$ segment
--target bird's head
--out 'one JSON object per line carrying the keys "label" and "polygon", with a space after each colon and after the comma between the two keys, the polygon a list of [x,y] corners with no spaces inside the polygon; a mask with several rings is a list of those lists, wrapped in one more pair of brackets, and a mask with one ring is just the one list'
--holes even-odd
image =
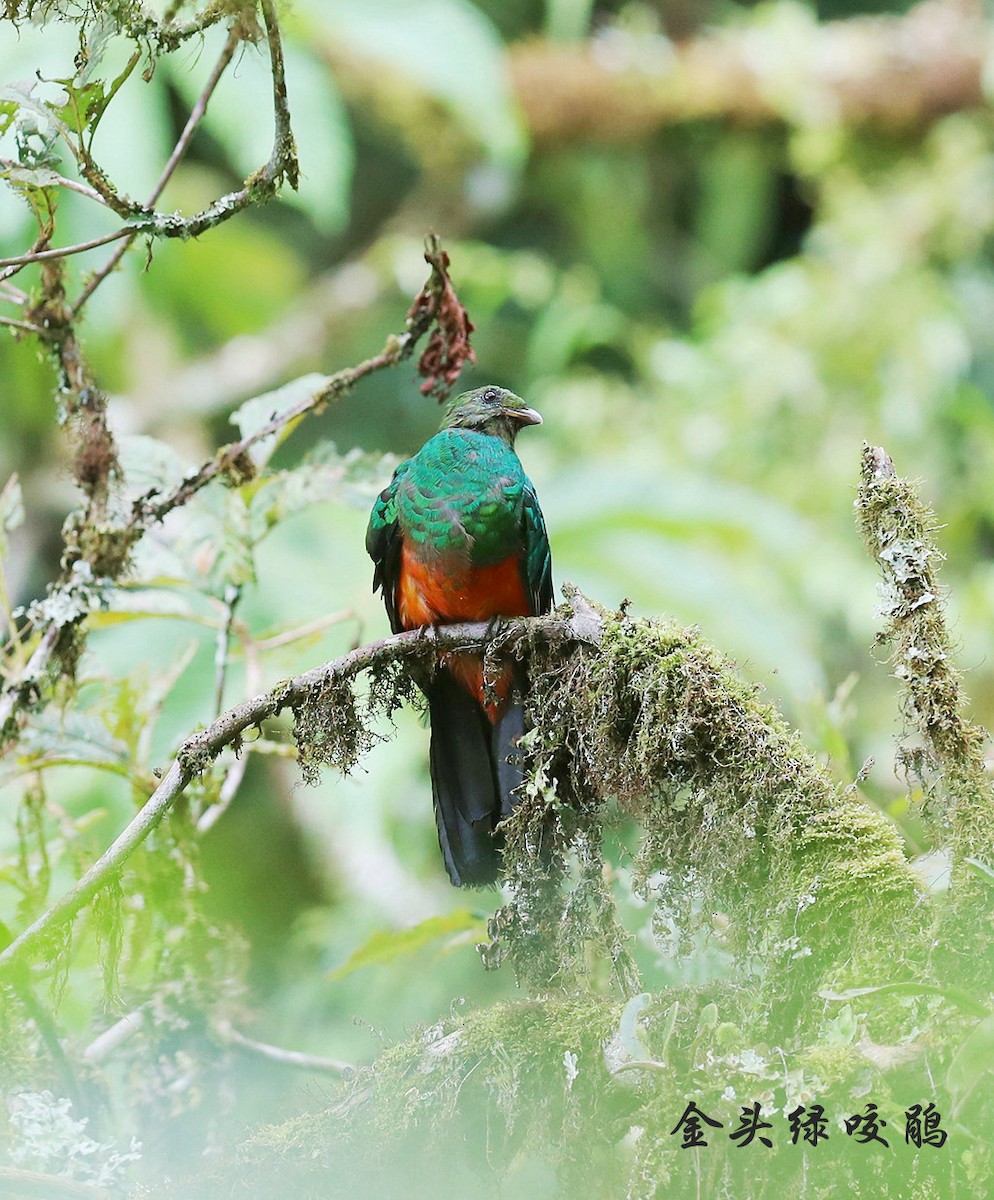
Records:
{"label": "bird's head", "polygon": [[517,434],[524,425],[542,424],[542,417],[519,397],[508,390],[491,385],[458,395],[449,403],[441,428],[446,429],[458,428],[472,430],[501,438],[512,446]]}

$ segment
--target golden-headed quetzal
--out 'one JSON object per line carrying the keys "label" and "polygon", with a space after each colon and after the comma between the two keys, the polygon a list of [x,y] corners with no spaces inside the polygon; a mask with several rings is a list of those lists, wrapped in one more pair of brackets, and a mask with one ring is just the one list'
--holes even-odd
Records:
{"label": "golden-headed quetzal", "polygon": [[[536,493],[512,447],[522,426],[542,423],[540,415],[511,392],[490,385],[461,395],[449,403],[441,428],[416,455],[402,462],[373,507],[365,545],[375,565],[372,589],[381,588],[393,632],[438,624],[540,614],[552,608],[551,550]],[[420,684],[428,697],[431,729],[430,771],[438,836],[449,877],[456,886],[491,884],[498,875],[500,845],[494,826],[512,811],[523,772],[515,747],[524,729],[522,671],[508,663],[486,690],[481,655],[448,652],[434,675]]]}

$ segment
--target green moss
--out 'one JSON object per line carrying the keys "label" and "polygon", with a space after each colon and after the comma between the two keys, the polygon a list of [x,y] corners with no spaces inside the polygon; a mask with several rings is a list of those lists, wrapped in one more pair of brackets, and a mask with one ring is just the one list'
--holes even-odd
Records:
{"label": "green moss", "polygon": [[[534,731],[530,739],[535,773],[525,801],[507,823],[506,864],[514,896],[500,916],[507,951],[526,980],[570,985],[583,971],[585,948],[593,943],[619,962],[625,954],[624,937],[611,918],[610,900],[597,886],[601,832],[615,805],[639,821],[645,833],[636,862],[635,887],[687,935],[710,924],[713,912],[728,914],[726,943],[743,963],[757,958],[767,964],[767,1000],[787,1029],[818,978],[842,961],[853,976],[873,978],[881,959],[915,962],[924,959],[927,918],[920,886],[906,863],[896,831],[884,816],[835,784],[781,717],[695,629],[632,618],[623,611],[602,614],[603,636],[600,646],[535,646],[532,661]],[[580,846],[579,879],[567,869],[568,850]],[[622,987],[638,986],[627,971],[621,972]]]}

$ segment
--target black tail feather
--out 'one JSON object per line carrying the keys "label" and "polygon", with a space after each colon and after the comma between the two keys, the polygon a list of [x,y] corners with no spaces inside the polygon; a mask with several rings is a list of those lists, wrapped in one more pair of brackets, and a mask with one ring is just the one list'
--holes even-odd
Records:
{"label": "black tail feather", "polygon": [[448,874],[454,886],[494,884],[499,874],[501,839],[494,831],[498,822],[512,811],[515,797],[511,794],[523,778],[515,742],[524,729],[523,707],[511,699],[498,722],[493,727],[479,703],[444,669],[440,669],[427,688],[431,729],[429,762],[438,837]]}

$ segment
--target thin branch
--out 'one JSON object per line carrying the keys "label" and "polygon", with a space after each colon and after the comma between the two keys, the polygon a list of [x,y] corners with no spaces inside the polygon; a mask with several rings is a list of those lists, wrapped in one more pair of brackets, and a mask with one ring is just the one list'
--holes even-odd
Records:
{"label": "thin branch", "polygon": [[203,730],[186,739],[157,789],[115,841],[68,891],[0,953],[0,973],[9,974],[31,951],[42,948],[49,933],[60,925],[72,920],[103,886],[118,874],[127,860],[155,828],[195,776],[207,769],[225,747],[238,742],[245,731],[288,708],[302,705],[314,692],[348,680],[377,663],[417,659],[437,651],[479,649],[499,640],[502,650],[513,654],[514,642],[528,635],[590,642],[600,640],[600,623],[596,613],[579,595],[572,597],[572,616],[566,620],[560,617],[520,618],[491,625],[483,622],[448,625],[405,632],[368,644],[282,683],[226,711]]}
{"label": "thin branch", "polygon": [[[128,524],[132,548],[149,528],[188,500],[213,479],[244,465],[244,454],[257,442],[303,416],[342,396],[359,380],[380,369],[399,363],[411,355],[418,341],[431,327],[437,316],[447,280],[447,257],[436,237],[430,237],[426,246],[425,258],[431,267],[431,274],[409,312],[404,333],[389,335],[381,353],[363,363],[330,376],[314,394],[287,412],[274,418],[259,430],[239,442],[220,449],[216,455],[164,497],[160,497],[153,491],[135,501]],[[52,623],[25,669],[5,685],[0,696],[0,729],[13,738],[17,731],[11,727],[11,718],[17,709],[31,707],[30,695],[34,684],[41,681],[50,664],[64,626]],[[65,575],[51,592],[53,596],[60,591],[72,593],[72,578]]]}
{"label": "thin branch", "polygon": [[291,644],[301,639],[316,635],[337,624],[350,620],[360,620],[352,609],[346,609],[325,616],[316,620],[267,638],[258,639],[255,644],[257,650],[265,652]]}
{"label": "thin branch", "polygon": [[133,236],[135,231],[132,226],[126,225],[117,230],[85,242],[44,250],[33,250],[21,255],[0,260],[0,270],[15,269],[38,262],[67,257],[82,253],[123,238]]}
{"label": "thin branch", "polygon": [[250,756],[243,751],[233,762],[222,783],[217,801],[202,812],[196,823],[197,833],[203,834],[209,831],[226,812],[242,784]]}
{"label": "thin branch", "polygon": [[217,634],[215,658],[215,682],[214,713],[216,717],[222,710],[229,649],[235,609],[241,596],[241,586],[231,585],[225,589],[224,608],[224,617]]}
{"label": "thin branch", "polygon": [[288,1067],[332,1074],[341,1077],[354,1074],[356,1069],[353,1065],[340,1061],[297,1051],[288,1050],[250,1038],[233,1028],[230,1022],[219,1022],[216,1028],[217,1034],[224,1043],[232,1045],[266,1059]]}
{"label": "thin branch", "polygon": [[[48,221],[41,230],[27,256],[21,256],[22,261],[16,261],[11,265],[4,266],[0,265],[0,283],[3,283],[13,275],[20,271],[27,263],[35,261],[34,255],[44,250],[51,238],[53,231],[52,222]],[[21,293],[26,303],[28,297],[26,293]]]}
{"label": "thin branch", "polygon": [[0,280],[0,293],[3,293],[3,298],[13,303],[20,305],[26,304],[29,298],[28,294],[22,290],[4,280]]}
{"label": "thin branch", "polygon": [[0,325],[17,329],[34,334],[43,335],[46,331],[40,327],[29,322],[7,317],[0,316]]}
{"label": "thin branch", "polygon": [[193,107],[183,130],[146,204],[150,208],[157,202],[169,180],[182,159],[199,124],[206,112],[210,99],[241,41],[239,33],[233,28],[229,33],[225,45],[203,90]]}
{"label": "thin branch", "polygon": [[139,1008],[122,1017],[96,1037],[82,1052],[82,1057],[91,1062],[97,1063],[107,1058],[110,1054],[142,1028],[145,1022],[144,1008]]}

